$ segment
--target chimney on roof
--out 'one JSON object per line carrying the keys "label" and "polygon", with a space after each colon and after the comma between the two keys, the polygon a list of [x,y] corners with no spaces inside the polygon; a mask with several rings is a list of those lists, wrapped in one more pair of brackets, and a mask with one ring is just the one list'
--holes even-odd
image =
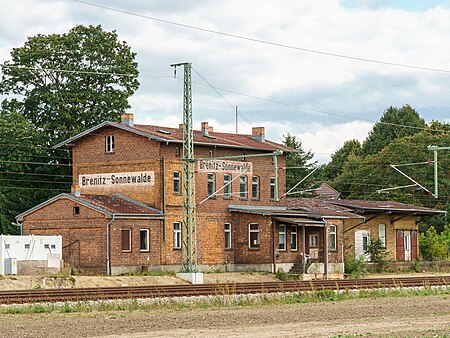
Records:
{"label": "chimney on roof", "polygon": [[78,197],[80,196],[80,187],[77,185],[72,185],[71,189],[71,193],[75,196]]}
{"label": "chimney on roof", "polygon": [[210,130],[210,127],[208,126],[208,122],[201,122],[201,132],[206,135],[209,134]]}
{"label": "chimney on roof", "polygon": [[262,142],[265,142],[265,128],[263,127],[252,127],[252,139]]}
{"label": "chimney on roof", "polygon": [[179,125],[179,129],[182,130],[184,129],[184,124],[180,123]]}
{"label": "chimney on roof", "polygon": [[133,126],[134,124],[134,120],[133,122],[134,117],[132,113],[123,113],[121,116],[121,123],[129,126]]}

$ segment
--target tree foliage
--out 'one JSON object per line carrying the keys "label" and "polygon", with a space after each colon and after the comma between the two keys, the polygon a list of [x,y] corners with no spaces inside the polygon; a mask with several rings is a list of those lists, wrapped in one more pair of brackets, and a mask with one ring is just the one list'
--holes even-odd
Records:
{"label": "tree foliage", "polygon": [[361,152],[361,143],[357,140],[354,139],[352,140],[345,141],[344,145],[333,154],[331,156],[331,160],[325,168],[322,174],[323,179],[328,181],[333,180],[338,176],[343,173],[345,163],[346,163],[350,156],[353,158],[358,158]]}
{"label": "tree foliage", "polygon": [[[389,200],[446,210],[450,210],[450,156],[450,151],[440,151],[438,157],[438,171],[439,197],[437,200],[419,187],[413,187],[384,191],[386,193],[378,193],[385,188],[394,188],[414,184],[392,168],[389,164],[408,164],[422,162],[429,162],[425,164],[398,167],[404,172],[429,190],[434,192],[433,153],[427,149],[429,145],[444,146],[450,146],[450,124],[433,120],[423,129],[410,131],[411,135],[399,136],[389,140],[389,136],[385,135],[388,143],[375,153],[363,156],[358,153],[357,145],[347,143],[333,155],[333,159],[324,170],[324,175],[330,184],[347,198],[373,200]],[[420,230],[424,231],[432,225],[440,233],[448,222],[449,217],[442,215],[427,219],[420,223]],[[416,115],[408,105],[400,109],[390,107],[387,111],[394,112],[407,110],[416,120],[419,126],[422,119]],[[375,128],[363,144],[363,148],[370,144],[374,145],[377,138],[373,132],[381,129]],[[398,127],[398,134],[404,131],[402,127]],[[335,177],[332,173],[336,173]]]}
{"label": "tree foliage", "polygon": [[[361,154],[364,156],[376,154],[393,141],[404,136],[410,136],[420,132],[421,128],[427,127],[426,126],[425,122],[413,108],[408,105],[398,108],[390,106],[383,114],[379,122],[374,125],[368,136],[362,145]],[[402,127],[399,125],[406,125],[411,127]]]}
{"label": "tree foliage", "polygon": [[27,39],[23,47],[15,48],[11,53],[11,60],[5,62],[1,67],[3,73],[0,83],[0,93],[8,97],[3,101],[0,116],[0,141],[2,148],[0,152],[0,233],[17,233],[18,228],[13,226],[15,216],[57,194],[70,189],[71,165],[70,154],[65,150],[54,150],[50,148],[59,142],[106,120],[117,121],[121,113],[129,107],[128,99],[138,87],[136,55],[125,42],[119,41],[116,31],[106,32],[99,26],[84,26],[80,25],[63,34],[38,35]]}
{"label": "tree foliage", "polygon": [[11,54],[11,59],[3,64],[3,73],[0,85],[0,93],[6,95],[18,95],[24,99],[13,98],[2,103],[11,110],[14,109],[22,113],[26,119],[45,132],[53,142],[66,138],[106,120],[117,120],[122,112],[129,107],[128,99],[139,86],[137,65],[134,54],[125,42],[118,41],[117,32],[105,32],[100,26],[85,26],[79,25],[64,34],[37,35],[28,39],[23,47],[14,48]]}
{"label": "tree foliage", "polygon": [[[301,180],[308,175],[315,164],[310,162],[314,155],[310,150],[306,152],[304,151],[303,146],[301,140],[294,135],[289,134],[283,135],[282,143],[287,146],[297,150],[297,152],[289,153],[286,160],[286,165],[288,168],[286,171],[286,187],[288,191],[297,184]],[[310,180],[299,186],[299,188],[311,185],[311,180]]]}

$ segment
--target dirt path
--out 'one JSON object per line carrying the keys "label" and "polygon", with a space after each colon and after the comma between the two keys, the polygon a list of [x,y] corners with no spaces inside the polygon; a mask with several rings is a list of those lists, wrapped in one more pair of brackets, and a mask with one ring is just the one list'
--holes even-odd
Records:
{"label": "dirt path", "polygon": [[329,337],[341,335],[388,336],[403,337],[450,335],[450,295],[395,298],[361,299],[334,302],[212,309],[139,311],[129,312],[100,312],[73,314],[4,315],[0,316],[0,337],[89,337],[205,337]]}

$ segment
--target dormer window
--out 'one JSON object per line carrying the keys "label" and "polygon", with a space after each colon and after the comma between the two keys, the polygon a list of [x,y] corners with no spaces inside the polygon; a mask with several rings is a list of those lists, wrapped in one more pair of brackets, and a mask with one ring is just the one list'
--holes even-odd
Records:
{"label": "dormer window", "polygon": [[113,153],[115,149],[114,139],[114,135],[109,135],[107,136],[106,137],[106,153]]}

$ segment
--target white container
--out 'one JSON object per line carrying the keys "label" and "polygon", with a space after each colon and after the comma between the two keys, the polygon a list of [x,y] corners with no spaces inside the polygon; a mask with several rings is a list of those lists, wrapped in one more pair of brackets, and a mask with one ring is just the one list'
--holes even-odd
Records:
{"label": "white container", "polygon": [[17,259],[15,258],[10,257],[5,259],[5,275],[17,275]]}

